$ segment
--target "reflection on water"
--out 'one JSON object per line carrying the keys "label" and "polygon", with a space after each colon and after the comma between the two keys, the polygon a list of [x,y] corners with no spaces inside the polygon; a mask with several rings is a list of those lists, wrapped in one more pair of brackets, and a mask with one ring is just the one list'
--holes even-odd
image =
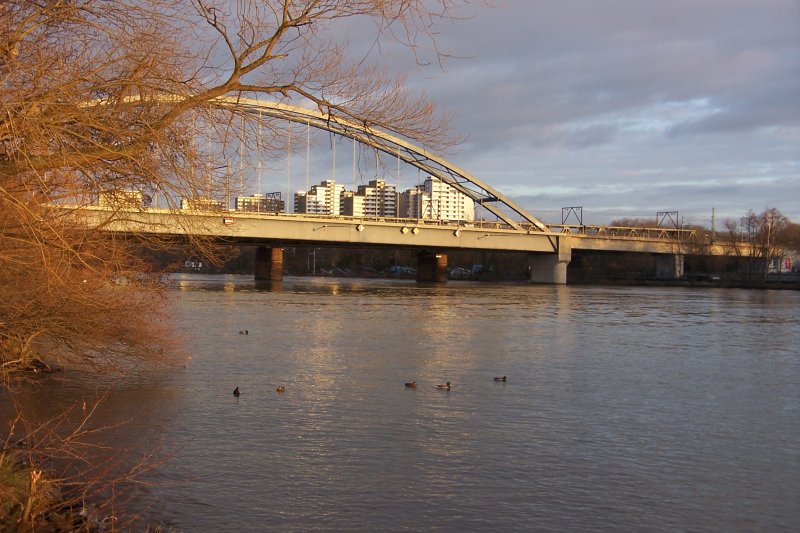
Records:
{"label": "reflection on water", "polygon": [[[108,391],[102,422],[130,421],[112,432],[113,438],[143,450],[155,446],[178,453],[134,493],[136,510],[179,531],[286,530],[308,531],[485,530],[745,530],[794,531],[800,523],[797,499],[800,482],[800,371],[797,293],[608,287],[547,287],[466,283],[424,287],[408,281],[291,278],[268,290],[245,276],[175,276],[176,318],[194,359],[188,369],[147,370],[119,379],[48,382],[22,395],[22,401],[41,418],[58,411],[52,399],[81,400]],[[454,383],[450,392],[433,387],[444,380]],[[494,375],[509,375],[508,383],[493,382]],[[418,389],[404,388],[406,381],[418,381]],[[243,393],[237,400],[230,393],[237,385]]]}

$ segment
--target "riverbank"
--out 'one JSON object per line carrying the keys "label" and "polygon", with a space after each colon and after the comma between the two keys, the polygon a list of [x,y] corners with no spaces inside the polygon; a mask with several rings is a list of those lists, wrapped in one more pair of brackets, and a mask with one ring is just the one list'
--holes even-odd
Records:
{"label": "riverbank", "polygon": [[5,440],[0,448],[0,531],[34,531],[48,533],[64,533],[78,531],[100,531],[91,525],[89,518],[75,503],[71,498],[65,497],[60,488],[61,480],[44,469],[32,465],[31,457],[35,452],[28,447],[27,442],[12,442]]}
{"label": "riverbank", "polygon": [[688,280],[684,279],[672,280],[639,279],[635,280],[619,279],[595,279],[589,280],[569,281],[568,285],[580,285],[584,286],[591,285],[626,286],[657,287],[675,287],[721,289],[741,289],[764,290],[800,290],[800,280],[770,280],[759,283],[747,283],[735,280]]}

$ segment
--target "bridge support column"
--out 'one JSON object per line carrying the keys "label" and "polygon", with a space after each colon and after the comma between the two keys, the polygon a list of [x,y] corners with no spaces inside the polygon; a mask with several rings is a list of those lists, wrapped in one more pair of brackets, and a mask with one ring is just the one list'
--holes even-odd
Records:
{"label": "bridge support column", "polygon": [[436,252],[420,251],[417,257],[417,282],[440,283],[447,283],[447,271],[446,271],[448,259],[446,253]]}
{"label": "bridge support column", "polygon": [[678,279],[682,277],[684,273],[684,255],[680,254],[655,254],[656,279],[663,280]]}
{"label": "bridge support column", "polygon": [[283,249],[279,247],[273,247],[259,246],[256,251],[255,266],[255,280],[260,281],[281,281],[283,276]]}
{"label": "bridge support column", "polygon": [[528,262],[530,269],[530,281],[533,283],[552,284],[561,284],[563,285],[567,283],[567,267],[571,259],[571,247],[568,236],[558,237],[558,251],[554,253],[535,253],[529,255]]}

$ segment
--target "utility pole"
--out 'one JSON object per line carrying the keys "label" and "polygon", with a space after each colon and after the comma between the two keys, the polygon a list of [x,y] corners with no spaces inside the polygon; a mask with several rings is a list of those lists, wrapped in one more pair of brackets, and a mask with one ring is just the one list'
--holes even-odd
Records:
{"label": "utility pole", "polygon": [[230,164],[229,160],[226,164],[226,202],[225,211],[231,211],[230,205],[231,195],[231,173]]}
{"label": "utility pole", "polygon": [[712,206],[711,227],[711,241],[712,245],[715,242],[716,226],[715,208],[713,207]]}

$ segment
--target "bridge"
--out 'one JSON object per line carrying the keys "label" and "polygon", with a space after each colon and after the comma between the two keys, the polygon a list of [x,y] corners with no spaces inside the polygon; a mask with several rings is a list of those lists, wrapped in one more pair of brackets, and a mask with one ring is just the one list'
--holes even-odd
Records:
{"label": "bridge", "polygon": [[[481,220],[446,221],[429,218],[397,218],[230,211],[230,202],[221,208],[165,209],[157,207],[93,206],[60,206],[75,209],[88,224],[112,232],[124,234],[151,234],[179,237],[191,234],[224,242],[258,245],[255,278],[277,281],[282,278],[282,247],[303,245],[316,246],[398,247],[418,251],[418,281],[446,281],[447,252],[454,250],[479,250],[528,252],[532,282],[563,284],[567,282],[567,266],[574,250],[610,251],[657,254],[657,267],[665,277],[679,277],[682,273],[682,257],[696,246],[694,231],[675,228],[621,228],[575,224],[546,224],[482,180],[428,151],[396,136],[314,110],[256,100],[221,98],[217,103],[220,107],[302,124],[348,138],[398,159],[441,181],[471,199],[481,211]],[[702,247],[706,254],[724,255],[731,252],[718,245]],[[492,221],[483,220],[484,213],[494,217]]]}
{"label": "bridge", "polygon": [[[532,282],[562,284],[567,282],[567,267],[575,250],[658,254],[657,267],[664,277],[679,277],[682,272],[682,259],[685,254],[697,252],[697,246],[693,241],[695,231],[664,228],[631,228],[572,225],[546,225],[544,231],[533,225],[510,226],[500,222],[454,222],[420,219],[396,219],[335,216],[331,217],[296,214],[223,211],[213,212],[186,212],[155,208],[123,211],[106,207],[84,206],[76,209],[88,224],[111,232],[128,235],[155,234],[166,237],[180,237],[190,234],[212,239],[218,242],[257,245],[256,278],[277,281],[282,278],[282,249],[286,246],[321,246],[394,247],[418,251],[418,280],[440,282],[446,281],[447,252],[456,250],[528,252]],[[723,255],[730,252],[721,245],[703,245],[703,254]]]}

